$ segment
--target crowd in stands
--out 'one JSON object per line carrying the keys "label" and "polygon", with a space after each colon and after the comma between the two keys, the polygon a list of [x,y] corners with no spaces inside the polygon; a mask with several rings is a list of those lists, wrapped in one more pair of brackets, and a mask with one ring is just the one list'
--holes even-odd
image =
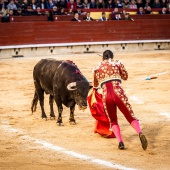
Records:
{"label": "crowd in stands", "polygon": [[[83,12],[83,9],[115,9],[115,11],[113,11],[114,15],[111,19],[115,20],[116,19],[121,19],[120,16],[114,14],[118,14],[120,8],[124,10],[129,9],[135,9],[138,11],[137,14],[153,14],[152,9],[154,8],[158,8],[162,9],[158,12],[161,14],[170,14],[170,0],[0,0],[0,16],[8,16],[6,17],[15,16],[21,16],[42,15],[47,15],[50,21],[51,19],[52,21],[53,15],[73,15],[78,12],[78,15],[86,14],[87,16],[87,13]],[[99,17],[99,21],[107,20],[106,16],[104,11],[100,19]]]}

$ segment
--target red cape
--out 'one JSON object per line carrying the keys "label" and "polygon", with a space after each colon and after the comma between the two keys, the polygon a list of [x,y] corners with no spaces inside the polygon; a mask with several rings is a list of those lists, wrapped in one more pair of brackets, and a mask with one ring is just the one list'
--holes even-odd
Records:
{"label": "red cape", "polygon": [[99,134],[104,137],[109,138],[115,138],[115,137],[114,133],[110,130],[110,123],[108,118],[105,112],[103,105],[102,98],[102,94],[99,93],[95,90],[94,89],[90,95],[89,95],[87,99],[92,116],[96,119],[96,123],[94,132]]}

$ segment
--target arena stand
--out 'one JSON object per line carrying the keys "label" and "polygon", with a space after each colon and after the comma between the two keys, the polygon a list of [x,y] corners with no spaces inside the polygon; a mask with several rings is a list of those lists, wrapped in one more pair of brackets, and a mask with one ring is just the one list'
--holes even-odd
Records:
{"label": "arena stand", "polygon": [[[8,49],[8,55],[25,55],[31,52],[37,52],[37,55],[41,53],[54,54],[61,52],[98,52],[102,51],[107,48],[112,48],[115,50],[132,50],[155,49],[170,49],[170,36],[169,32],[170,22],[170,14],[162,15],[158,15],[154,14],[150,15],[135,15],[135,10],[126,12],[133,13],[130,17],[133,17],[134,21],[122,21],[124,20],[116,21],[99,22],[95,21],[89,22],[84,21],[80,22],[73,22],[69,20],[74,16],[57,16],[57,20],[51,22],[47,21],[47,16],[23,16],[19,17],[15,16],[7,23],[0,23],[0,55],[5,55]],[[90,10],[91,14],[97,15],[101,14],[102,10]],[[110,9],[105,10],[109,16],[112,10]]]}

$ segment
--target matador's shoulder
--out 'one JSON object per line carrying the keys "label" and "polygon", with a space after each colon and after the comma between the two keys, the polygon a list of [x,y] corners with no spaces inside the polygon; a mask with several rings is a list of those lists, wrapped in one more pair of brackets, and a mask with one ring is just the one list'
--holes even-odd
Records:
{"label": "matador's shoulder", "polygon": [[93,73],[100,68],[101,62],[99,62],[97,66],[93,68]]}

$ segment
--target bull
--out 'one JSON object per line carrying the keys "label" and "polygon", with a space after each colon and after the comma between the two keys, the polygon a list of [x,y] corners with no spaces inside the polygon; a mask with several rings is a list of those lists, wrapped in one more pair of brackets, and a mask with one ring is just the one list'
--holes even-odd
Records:
{"label": "bull", "polygon": [[50,116],[51,117],[55,118],[55,116],[53,108],[53,102],[54,100],[56,104],[58,109],[58,116],[57,123],[58,125],[62,125],[62,120],[63,104],[67,107],[71,108],[70,109],[70,116],[69,120],[70,124],[76,124],[76,122],[74,116],[75,105],[77,104],[78,105],[80,110],[83,110],[87,108],[87,97],[89,89],[92,87],[90,83],[87,80],[82,74],[76,65],[71,61],[65,61],[63,60],[61,61],[53,59],[42,59],[34,66],[33,75],[35,90],[34,97],[33,97],[31,109],[32,113],[36,111],[36,107],[39,99],[42,114],[42,118],[48,119],[47,118],[44,108],[44,93],[49,94]]}

